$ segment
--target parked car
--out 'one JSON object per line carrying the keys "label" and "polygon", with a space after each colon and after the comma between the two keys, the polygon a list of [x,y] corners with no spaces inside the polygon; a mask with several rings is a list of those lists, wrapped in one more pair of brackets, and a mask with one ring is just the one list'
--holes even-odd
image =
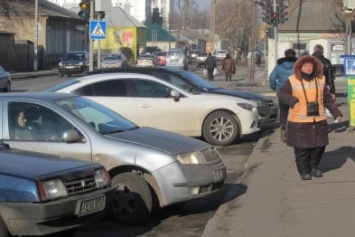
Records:
{"label": "parked car", "polygon": [[111,181],[109,175],[103,166],[99,164],[86,162],[77,160],[10,148],[8,144],[0,143],[0,233],[1,237],[14,236],[20,236],[45,235],[74,229],[86,223],[97,220],[106,214],[106,210],[114,199],[116,191],[111,185]]}
{"label": "parked car", "polygon": [[0,90],[2,90],[4,92],[10,92],[11,90],[11,86],[12,80],[11,82],[11,77],[10,73],[5,70],[1,65],[0,68]]}
{"label": "parked car", "polygon": [[165,66],[169,67],[173,67],[181,69],[188,70],[188,59],[185,53],[182,49],[178,48],[172,48],[167,51],[166,60],[166,64]]}
{"label": "parked car", "polygon": [[156,55],[158,59],[160,67],[161,66],[165,66],[166,64],[166,56],[167,52],[165,51],[161,51],[156,53],[158,54]]}
{"label": "parked car", "polygon": [[101,62],[101,68],[110,68],[123,67],[127,67],[128,65],[126,57],[121,53],[113,53],[105,56]]}
{"label": "parked car", "polygon": [[138,58],[136,64],[137,67],[156,66],[159,66],[159,62],[157,58],[154,54],[140,54]]}
{"label": "parked car", "polygon": [[195,74],[191,72],[167,67],[147,67],[145,68],[129,68],[114,70],[95,70],[87,74],[90,75],[105,73],[127,73],[125,72],[134,73],[140,73],[150,75],[156,77],[173,84],[181,89],[183,89],[192,93],[206,93],[224,95],[245,99],[256,103],[259,116],[258,120],[260,125],[265,125],[276,121],[278,113],[278,108],[271,98],[255,92],[251,92],[236,90],[226,89],[216,86]]}
{"label": "parked car", "polygon": [[197,57],[201,52],[202,54],[202,50],[196,49],[192,50],[190,50],[188,54],[188,58],[190,63],[196,62]]}
{"label": "parked car", "polygon": [[[0,94],[0,107],[3,108],[0,118],[0,126],[2,130],[0,134],[0,140],[6,141],[13,147],[50,154],[55,154],[103,164],[110,174],[113,186],[119,191],[112,215],[118,221],[131,224],[146,220],[154,208],[161,208],[173,204],[207,196],[219,190],[223,185],[226,175],[226,169],[216,149],[212,146],[200,140],[148,127],[140,127],[109,109],[89,99],[71,94],[41,92],[33,93],[21,92]],[[18,113],[26,119],[25,132],[18,134],[14,131],[18,128]],[[75,82],[69,81],[67,85]]]}
{"label": "parked car", "polygon": [[214,55],[217,61],[223,61],[223,60],[229,52],[226,50],[219,50],[215,51]]}
{"label": "parked car", "polygon": [[119,113],[140,126],[146,126],[153,127],[181,134],[187,136],[198,137],[202,136],[209,143],[215,145],[228,145],[234,142],[237,137],[248,134],[254,133],[259,131],[257,110],[253,103],[243,99],[226,96],[196,93],[191,93],[160,79],[147,75],[131,73],[108,73],[88,76],[69,81],[49,89],[49,91],[71,93],[89,98]]}
{"label": "parked car", "polygon": [[62,77],[66,75],[70,76],[74,74],[81,74],[86,72],[89,68],[89,53],[86,51],[70,51],[65,54],[65,55],[61,60],[58,65],[58,68],[60,77]]}
{"label": "parked car", "polygon": [[196,58],[196,63],[198,68],[199,67],[203,65],[205,65],[205,61],[207,57],[207,53],[203,52],[201,53],[199,53]]}

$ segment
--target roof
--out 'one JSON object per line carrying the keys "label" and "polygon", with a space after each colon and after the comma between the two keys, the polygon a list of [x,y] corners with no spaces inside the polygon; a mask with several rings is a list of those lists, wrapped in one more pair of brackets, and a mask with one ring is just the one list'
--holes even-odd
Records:
{"label": "roof", "polygon": [[110,11],[108,12],[106,12],[105,19],[107,23],[108,26],[112,26],[129,27],[139,27],[146,28],[146,26],[138,21],[137,19],[130,15],[130,14],[120,7],[112,7]]}
{"label": "roof", "polygon": [[[10,17],[23,16],[27,16],[34,17],[35,11],[35,0],[13,0],[9,1],[6,1],[1,4],[1,7],[8,9],[8,16]],[[68,18],[81,19],[77,13],[61,7],[53,3],[46,0],[38,0],[38,16],[50,16]],[[5,11],[0,11],[0,15],[6,14]]]}
{"label": "roof", "polygon": [[163,42],[172,41],[176,41],[176,39],[171,33],[169,39],[169,32],[168,32],[160,26],[156,24],[151,24],[153,25],[147,25],[146,36],[146,41],[152,41]]}
{"label": "roof", "polygon": [[279,31],[282,32],[287,32],[320,33],[341,33],[345,32],[345,22],[341,14],[331,2],[331,0],[304,0],[299,2],[296,6],[290,6],[290,8],[286,10],[288,13],[287,17],[288,21],[281,25]]}

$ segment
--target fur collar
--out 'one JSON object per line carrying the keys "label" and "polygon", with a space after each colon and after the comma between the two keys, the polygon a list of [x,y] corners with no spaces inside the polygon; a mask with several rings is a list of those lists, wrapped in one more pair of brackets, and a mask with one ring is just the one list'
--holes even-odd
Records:
{"label": "fur collar", "polygon": [[320,79],[323,75],[323,66],[321,62],[315,57],[310,55],[306,55],[299,58],[295,63],[293,69],[295,76],[298,80],[301,80],[301,68],[304,63],[309,62],[313,64],[314,66],[314,70],[316,70],[316,72],[315,76]]}

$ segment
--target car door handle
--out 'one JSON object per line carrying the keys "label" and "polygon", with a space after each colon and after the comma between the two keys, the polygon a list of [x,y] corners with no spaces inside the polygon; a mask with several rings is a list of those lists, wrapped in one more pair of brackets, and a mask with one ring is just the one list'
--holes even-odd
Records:
{"label": "car door handle", "polygon": [[141,105],[141,108],[149,108],[153,106],[150,104],[145,103]]}

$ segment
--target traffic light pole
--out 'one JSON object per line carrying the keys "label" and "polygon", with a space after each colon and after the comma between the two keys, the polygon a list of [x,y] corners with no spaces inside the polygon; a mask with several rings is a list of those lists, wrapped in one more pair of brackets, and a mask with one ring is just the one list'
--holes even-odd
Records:
{"label": "traffic light pole", "polygon": [[[274,62],[276,62],[278,55],[278,50],[277,52],[278,44],[278,26],[273,27],[274,29],[274,52],[275,58]],[[277,0],[273,0],[273,10],[274,12],[278,12],[277,9]]]}
{"label": "traffic light pole", "polygon": [[[90,39],[90,36],[89,37],[89,71],[93,71],[93,63],[94,59],[93,55],[94,57],[93,50],[93,41],[94,40]],[[90,17],[89,19],[90,21],[94,19],[94,0],[90,0]],[[88,33],[90,34],[90,32]]]}

